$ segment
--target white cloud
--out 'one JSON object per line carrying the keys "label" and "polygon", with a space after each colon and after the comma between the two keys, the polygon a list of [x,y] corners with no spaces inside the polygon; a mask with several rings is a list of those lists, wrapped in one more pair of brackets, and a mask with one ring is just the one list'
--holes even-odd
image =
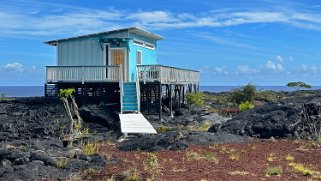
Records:
{"label": "white cloud", "polygon": [[278,62],[283,62],[284,60],[282,56],[278,55],[277,57],[276,55],[276,60],[280,61]]}
{"label": "white cloud", "polygon": [[280,72],[284,70],[283,66],[282,65],[282,64],[271,62],[273,61],[269,61],[265,64],[265,68],[269,70],[271,70],[275,72]]}
{"label": "white cloud", "polygon": [[196,34],[193,34],[196,36],[206,40],[209,41],[223,45],[233,46],[236,47],[250,49],[256,49],[256,47],[243,43],[242,43],[229,39],[218,37],[208,33],[200,33]]}
{"label": "white cloud", "polygon": [[312,74],[316,75],[317,74],[321,74],[321,66],[319,67],[318,67],[314,65],[309,66],[304,64],[302,64],[299,71],[297,72],[307,74]]}
{"label": "white cloud", "polygon": [[237,68],[237,73],[240,74],[254,74],[259,73],[259,69],[254,69],[250,67],[247,65],[239,65]]}
{"label": "white cloud", "polygon": [[214,71],[212,71],[216,74],[228,74],[228,72],[225,67],[214,67]]}
{"label": "white cloud", "polygon": [[309,67],[307,65],[303,64],[301,66],[301,70],[304,71],[308,71],[309,69]]}
{"label": "white cloud", "polygon": [[153,11],[147,12],[147,11],[145,12],[141,12],[130,14],[128,17],[128,19],[131,19],[136,20],[140,22],[145,24],[152,23],[157,23],[166,22],[164,23],[174,22],[176,21],[174,17],[171,14],[171,13],[163,11]]}
{"label": "white cloud", "polygon": [[20,63],[15,62],[13,63],[9,63],[5,65],[1,66],[7,71],[12,71],[19,72],[23,72],[24,68],[23,70],[23,65]]}
{"label": "white cloud", "polygon": [[[153,11],[147,11],[137,10],[132,11],[112,8],[100,9],[89,9],[69,6],[65,7],[62,5],[52,3],[38,2],[36,5],[27,1],[23,1],[19,3],[8,3],[0,7],[0,35],[3,36],[13,35],[17,36],[34,35],[41,36],[56,35],[68,35],[101,31],[116,28],[134,25],[144,27],[148,29],[166,29],[181,28],[204,27],[224,27],[235,26],[244,24],[267,23],[280,23],[300,28],[317,30],[321,31],[321,13],[311,13],[297,9],[296,10],[288,8],[265,10],[246,10],[237,8],[229,9],[214,9],[207,12],[197,12],[192,14],[186,12],[176,13],[168,11],[163,11],[159,10]],[[212,41],[222,42],[221,40],[214,37]],[[241,43],[231,42],[238,46],[243,46]]]}

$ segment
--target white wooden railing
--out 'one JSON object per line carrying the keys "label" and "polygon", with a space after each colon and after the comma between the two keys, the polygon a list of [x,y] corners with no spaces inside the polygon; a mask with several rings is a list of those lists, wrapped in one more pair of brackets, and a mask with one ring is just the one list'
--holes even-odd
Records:
{"label": "white wooden railing", "polygon": [[[71,82],[79,82],[83,83],[88,82],[123,82],[121,66],[117,65],[118,66],[46,66],[46,83]],[[199,71],[178,68],[166,66],[158,65],[137,65],[137,75],[136,79],[140,81],[147,82],[153,82],[157,81],[163,84],[199,84]]]}
{"label": "white wooden railing", "polygon": [[[140,93],[140,84],[139,75],[140,74],[136,73],[136,86],[137,100],[137,105],[138,111],[137,109],[138,113],[140,113],[140,102],[141,98]],[[138,70],[138,65],[136,65],[136,70]]]}
{"label": "white wooden railing", "polygon": [[162,83],[163,84],[198,84],[199,82],[199,71],[184,69],[172,67],[159,65],[139,65],[137,66],[137,70],[138,76],[140,81],[147,82],[153,82],[157,81]]}
{"label": "white wooden railing", "polygon": [[46,81],[47,83],[68,82],[79,82],[83,83],[88,82],[119,82],[121,78],[121,67],[119,66],[47,66],[46,69]]}

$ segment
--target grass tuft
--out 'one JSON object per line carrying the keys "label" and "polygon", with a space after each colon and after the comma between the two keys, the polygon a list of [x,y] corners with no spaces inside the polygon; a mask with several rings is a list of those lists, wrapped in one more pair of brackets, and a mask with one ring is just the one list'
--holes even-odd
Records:
{"label": "grass tuft", "polygon": [[278,166],[274,167],[268,167],[266,170],[266,176],[279,176],[283,174],[283,170],[281,166]]}
{"label": "grass tuft", "polygon": [[98,143],[94,143],[96,142],[92,143],[89,142],[82,144],[83,150],[86,155],[92,155],[97,153],[99,148],[99,147]]}

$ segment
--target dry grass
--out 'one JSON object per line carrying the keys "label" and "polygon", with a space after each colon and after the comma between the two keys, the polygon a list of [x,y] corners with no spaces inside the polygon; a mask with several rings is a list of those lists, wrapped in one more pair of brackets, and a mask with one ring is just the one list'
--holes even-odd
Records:
{"label": "dry grass", "polygon": [[86,155],[92,155],[98,153],[99,145],[98,143],[94,142],[92,143],[89,142],[82,144],[83,150]]}

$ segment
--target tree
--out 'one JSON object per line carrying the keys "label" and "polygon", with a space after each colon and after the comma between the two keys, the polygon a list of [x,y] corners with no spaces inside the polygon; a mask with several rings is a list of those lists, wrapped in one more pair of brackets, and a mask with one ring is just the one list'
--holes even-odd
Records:
{"label": "tree", "polygon": [[293,88],[297,89],[295,90],[304,89],[311,89],[312,87],[312,86],[303,82],[299,81],[297,82],[291,82],[287,83],[287,86]]}
{"label": "tree", "polygon": [[232,102],[237,104],[238,105],[247,101],[251,103],[253,102],[255,97],[256,91],[256,86],[249,83],[241,88],[233,90],[230,98]]}
{"label": "tree", "polygon": [[[79,109],[77,105],[74,97],[73,94],[75,91],[74,89],[70,88],[68,89],[60,89],[59,96],[63,103],[66,111],[70,119],[70,126],[69,130],[70,134],[74,134],[75,132],[75,131],[79,133],[82,126],[82,119],[80,116]],[[72,113],[72,109],[73,107],[73,112],[76,114],[77,118],[77,120],[74,119]],[[71,104],[70,106],[69,100],[71,100]]]}

